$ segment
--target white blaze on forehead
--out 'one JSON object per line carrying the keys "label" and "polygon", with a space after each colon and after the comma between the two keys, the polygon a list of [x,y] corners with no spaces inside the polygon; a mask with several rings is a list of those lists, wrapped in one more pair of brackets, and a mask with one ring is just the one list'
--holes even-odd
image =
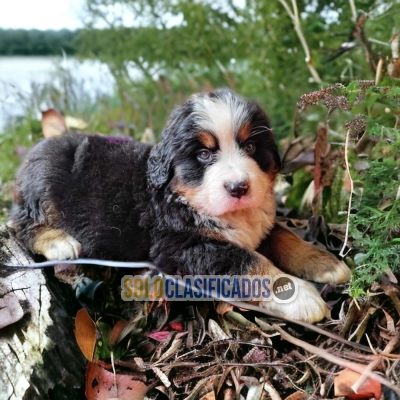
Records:
{"label": "white blaze on forehead", "polygon": [[213,169],[212,167],[214,177],[220,184],[223,188],[224,182],[235,182],[249,179],[248,176],[251,171],[249,167],[249,160],[240,149],[236,140],[235,135],[248,121],[249,116],[248,109],[244,101],[228,92],[221,97],[216,98],[202,97],[198,98],[195,104],[195,121],[199,128],[213,133],[218,140],[220,150],[218,154],[218,159]]}
{"label": "white blaze on forehead", "polygon": [[201,97],[197,98],[194,105],[194,114],[195,120],[199,128],[214,133],[218,139],[222,151],[224,147],[231,147],[235,140],[235,133],[248,121],[248,109],[244,101],[228,92],[217,98]]}

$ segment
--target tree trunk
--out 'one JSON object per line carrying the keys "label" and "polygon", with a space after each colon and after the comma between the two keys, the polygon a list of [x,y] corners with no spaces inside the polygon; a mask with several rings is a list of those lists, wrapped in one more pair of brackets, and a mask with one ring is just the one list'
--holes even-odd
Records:
{"label": "tree trunk", "polygon": [[[33,262],[30,255],[17,241],[9,229],[1,224],[0,229],[0,363],[0,400],[42,400],[46,399],[63,400],[76,400],[85,399],[84,388],[85,360],[77,346],[73,330],[74,317],[80,306],[71,287],[59,281],[54,277],[53,268],[48,268],[44,270],[23,268]],[[9,268],[10,264],[22,268]]]}

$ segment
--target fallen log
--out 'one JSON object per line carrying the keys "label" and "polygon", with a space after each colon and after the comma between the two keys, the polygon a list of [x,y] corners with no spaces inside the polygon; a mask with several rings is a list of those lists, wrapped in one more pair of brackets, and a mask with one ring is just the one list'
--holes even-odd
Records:
{"label": "fallen log", "polygon": [[0,400],[41,400],[45,399],[70,400],[85,399],[84,390],[85,360],[77,346],[73,330],[75,314],[81,306],[76,300],[71,286],[63,283],[54,277],[53,269],[48,268],[47,270],[23,268],[34,261],[31,255],[24,249],[5,225],[0,225],[0,356],[2,360],[0,367]]}

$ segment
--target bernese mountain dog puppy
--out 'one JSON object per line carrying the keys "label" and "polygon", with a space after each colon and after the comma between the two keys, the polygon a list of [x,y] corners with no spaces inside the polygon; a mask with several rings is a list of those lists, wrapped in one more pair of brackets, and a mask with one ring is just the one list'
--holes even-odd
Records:
{"label": "bernese mountain dog puppy", "polygon": [[17,174],[12,222],[17,236],[32,252],[42,254],[48,259],[73,259],[79,256],[134,261],[151,260],[162,271],[169,274],[194,275],[200,274],[225,275],[264,275],[275,276],[284,272],[294,275],[299,288],[296,300],[291,303],[264,302],[260,304],[276,314],[313,323],[327,316],[327,307],[315,288],[302,278],[319,282],[340,283],[349,281],[351,274],[347,266],[330,253],[303,241],[294,234],[275,223],[274,180],[280,168],[280,160],[266,114],[255,102],[244,99],[227,88],[208,93],[195,94],[174,110],[156,146],[137,142],[111,141],[104,137],[72,133],[42,141],[30,151]]}

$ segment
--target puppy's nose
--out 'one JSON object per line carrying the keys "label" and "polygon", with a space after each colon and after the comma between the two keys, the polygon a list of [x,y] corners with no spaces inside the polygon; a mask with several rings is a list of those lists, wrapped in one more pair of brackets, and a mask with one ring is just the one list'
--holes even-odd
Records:
{"label": "puppy's nose", "polygon": [[241,198],[243,196],[248,192],[248,183],[245,181],[240,181],[236,182],[228,182],[224,184],[225,188],[231,197]]}

